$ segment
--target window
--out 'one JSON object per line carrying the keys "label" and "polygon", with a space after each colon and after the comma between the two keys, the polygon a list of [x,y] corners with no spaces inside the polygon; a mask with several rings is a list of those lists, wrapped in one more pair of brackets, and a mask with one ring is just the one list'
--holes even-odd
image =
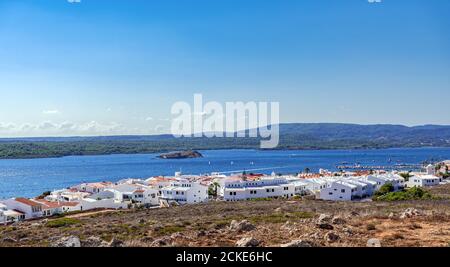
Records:
{"label": "window", "polygon": [[345,193],[345,189],[341,189],[341,193]]}

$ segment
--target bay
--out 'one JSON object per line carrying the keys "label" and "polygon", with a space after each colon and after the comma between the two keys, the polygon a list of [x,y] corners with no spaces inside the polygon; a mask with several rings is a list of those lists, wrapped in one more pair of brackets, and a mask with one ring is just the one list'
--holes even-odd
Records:
{"label": "bay", "polygon": [[403,148],[401,149],[360,150],[216,150],[200,151],[204,158],[169,160],[157,158],[158,154],[107,155],[95,156],[74,156],[58,158],[0,160],[0,199],[15,197],[33,197],[39,195],[44,191],[64,188],[84,182],[115,181],[127,178],[145,178],[162,175],[167,176],[179,171],[185,174],[202,174],[216,172],[232,173],[245,171],[269,174],[275,172],[284,174],[302,172],[306,167],[316,172],[321,168],[335,171],[338,165],[347,164],[360,164],[366,166],[390,166],[394,169],[397,164],[418,164],[428,160],[441,160],[450,159],[450,148]]}

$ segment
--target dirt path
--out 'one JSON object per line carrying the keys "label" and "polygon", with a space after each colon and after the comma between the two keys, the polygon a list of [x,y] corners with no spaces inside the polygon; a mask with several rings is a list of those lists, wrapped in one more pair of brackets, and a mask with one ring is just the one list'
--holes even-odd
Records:
{"label": "dirt path", "polygon": [[108,213],[116,212],[118,211],[114,210],[110,209],[112,210],[103,210],[91,212],[81,213],[76,214],[72,215],[65,216],[65,217],[70,218],[79,218],[88,217],[94,215]]}

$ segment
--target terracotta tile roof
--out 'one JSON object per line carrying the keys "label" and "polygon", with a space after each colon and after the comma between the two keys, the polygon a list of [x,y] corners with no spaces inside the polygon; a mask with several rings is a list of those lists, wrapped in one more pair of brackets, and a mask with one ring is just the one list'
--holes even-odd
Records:
{"label": "terracotta tile roof", "polygon": [[60,203],[56,202],[52,202],[44,200],[40,200],[42,199],[39,200],[35,200],[33,201],[41,203],[44,209],[53,209],[58,208],[64,206]]}
{"label": "terracotta tile roof", "polygon": [[16,201],[23,204],[30,206],[42,206],[42,204],[36,202],[29,199],[23,198],[15,198],[15,202]]}
{"label": "terracotta tile roof", "polygon": [[74,207],[80,204],[79,202],[63,202],[62,201],[61,206],[67,206]]}
{"label": "terracotta tile roof", "polygon": [[34,200],[34,202],[37,202],[41,204],[44,209],[53,209],[62,207],[67,206],[75,206],[79,205],[79,202],[56,202],[39,199],[40,200]]}

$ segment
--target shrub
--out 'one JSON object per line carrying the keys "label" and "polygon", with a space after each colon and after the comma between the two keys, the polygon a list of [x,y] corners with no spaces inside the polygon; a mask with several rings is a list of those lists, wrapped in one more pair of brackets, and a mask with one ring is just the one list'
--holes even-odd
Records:
{"label": "shrub", "polygon": [[169,235],[174,233],[181,232],[185,230],[185,227],[181,226],[172,225],[168,225],[163,227],[155,231],[158,235]]}
{"label": "shrub", "polygon": [[376,196],[373,200],[380,201],[394,201],[415,200],[427,200],[435,198],[430,194],[430,193],[423,189],[418,187],[415,187],[410,189],[402,191],[395,192],[391,192],[380,196]]}
{"label": "shrub", "polygon": [[374,193],[375,197],[377,197],[382,196],[394,191],[394,188],[392,184],[391,183],[387,183],[382,186],[381,186],[379,190]]}
{"label": "shrub", "polygon": [[80,220],[74,219],[65,217],[67,218],[60,218],[49,221],[46,224],[47,227],[54,228],[65,227],[73,225],[80,224],[81,222]]}
{"label": "shrub", "polygon": [[372,231],[377,229],[376,228],[375,224],[371,224],[373,223],[366,225],[366,228],[368,231]]}

